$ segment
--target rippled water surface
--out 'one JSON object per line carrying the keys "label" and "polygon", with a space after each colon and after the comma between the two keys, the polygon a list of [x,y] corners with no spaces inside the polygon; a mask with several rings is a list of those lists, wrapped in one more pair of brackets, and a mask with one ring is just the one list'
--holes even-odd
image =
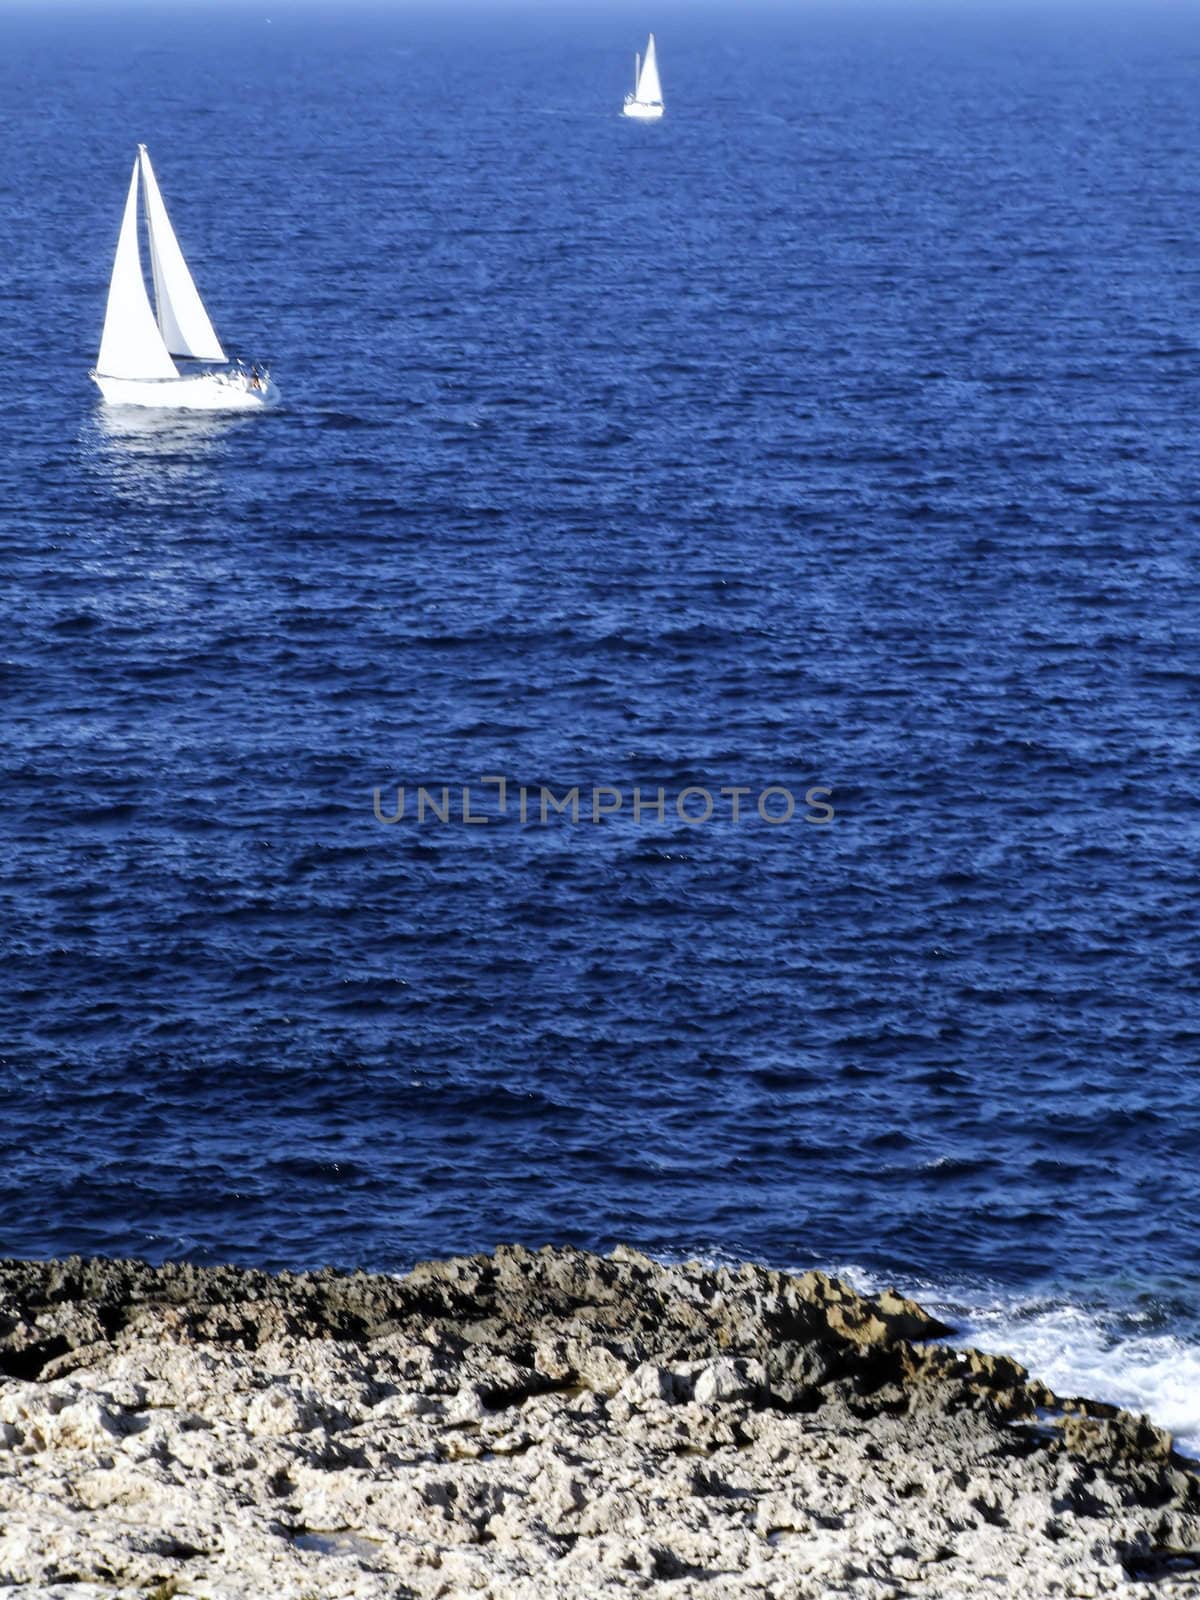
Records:
{"label": "rippled water surface", "polygon": [[[653,128],[617,115],[648,18],[326,17],[8,14],[0,75],[2,691],[3,1249],[10,1254],[80,1251],[388,1268],[513,1237],[836,1264],[1039,1306],[1089,1307],[1152,1340],[1194,1339],[1200,1214],[1196,904],[1200,443],[1200,20],[1190,8],[1016,20],[852,13],[654,17],[669,113]],[[230,347],[270,360],[287,404],[264,419],[104,416],[88,381],[130,160],[145,139],[202,291]],[[626,807],[604,823],[493,817],[485,827],[414,818],[415,787],[476,783],[484,773],[532,786],[615,785]],[[832,788],[833,823],[767,825],[752,802],[763,786]],[[749,786],[749,816],[686,827],[669,802],[684,787]],[[633,785],[668,790],[667,822],[629,815]],[[376,822],[371,790],[409,792],[404,821]]]}

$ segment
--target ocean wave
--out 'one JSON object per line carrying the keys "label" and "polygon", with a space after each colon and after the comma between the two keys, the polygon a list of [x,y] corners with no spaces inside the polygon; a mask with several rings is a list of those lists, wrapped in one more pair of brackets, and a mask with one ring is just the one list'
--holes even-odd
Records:
{"label": "ocean wave", "polygon": [[1116,1404],[1132,1412],[1145,1414],[1174,1435],[1177,1450],[1200,1458],[1200,1342],[1172,1333],[1138,1331],[1135,1316],[1069,1304],[1016,1302],[968,1310],[958,1343],[1012,1356],[1063,1397],[1080,1396]]}
{"label": "ocean wave", "polygon": [[1170,1431],[1179,1452],[1200,1459],[1200,1335],[1191,1336],[1189,1321],[1151,1296],[1138,1297],[1136,1304],[1106,1306],[1084,1301],[1084,1296],[1012,1295],[973,1288],[939,1286],[931,1282],[899,1282],[853,1265],[841,1265],[828,1269],[863,1293],[875,1293],[892,1284],[957,1329],[951,1345],[1011,1356],[1063,1398],[1085,1398],[1118,1405]]}

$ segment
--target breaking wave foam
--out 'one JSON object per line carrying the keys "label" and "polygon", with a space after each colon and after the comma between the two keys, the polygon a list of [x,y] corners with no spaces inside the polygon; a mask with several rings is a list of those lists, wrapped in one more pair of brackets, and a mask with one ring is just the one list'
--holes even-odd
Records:
{"label": "breaking wave foam", "polygon": [[[1080,1397],[1115,1404],[1135,1413],[1142,1413],[1173,1434],[1178,1451],[1200,1458],[1200,1341],[1178,1332],[1150,1328],[1151,1314],[1140,1311],[1112,1311],[1045,1299],[998,1299],[988,1302],[969,1292],[909,1283],[895,1285],[958,1330],[950,1344],[1013,1357],[1063,1398]],[[863,1292],[877,1292],[886,1286],[884,1279],[851,1266],[830,1269]]]}
{"label": "breaking wave foam", "polygon": [[1067,1305],[1048,1307],[1016,1304],[960,1313],[958,1344],[970,1344],[989,1352],[1010,1354],[1062,1397],[1079,1396],[1116,1404],[1136,1413],[1143,1413],[1173,1434],[1179,1451],[1200,1457],[1200,1346],[1174,1334],[1140,1333],[1128,1328],[1128,1319]]}

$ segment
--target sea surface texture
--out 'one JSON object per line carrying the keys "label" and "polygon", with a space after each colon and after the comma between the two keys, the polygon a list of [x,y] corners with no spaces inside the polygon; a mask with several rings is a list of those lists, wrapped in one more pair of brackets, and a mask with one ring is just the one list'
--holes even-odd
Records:
{"label": "sea surface texture", "polygon": [[[327,14],[264,2],[225,13],[7,11],[0,63],[0,360],[2,1192],[0,1250],[400,1269],[417,1259],[519,1239],[833,1268],[901,1284],[1056,1381],[1115,1395],[1200,1438],[1200,974],[1196,941],[1200,540],[1200,14],[1166,5],[1014,16],[800,8],[719,11]],[[146,141],[200,290],[229,349],[269,361],[285,401],[274,415],[239,418],[106,414],[89,379],[135,143]],[[648,26],[656,27],[668,115],[651,127],[619,115]],[[540,809],[540,787],[581,790],[581,818]],[[715,797],[709,821],[681,822],[675,800],[688,787]],[[417,816],[420,784],[451,809]]]}

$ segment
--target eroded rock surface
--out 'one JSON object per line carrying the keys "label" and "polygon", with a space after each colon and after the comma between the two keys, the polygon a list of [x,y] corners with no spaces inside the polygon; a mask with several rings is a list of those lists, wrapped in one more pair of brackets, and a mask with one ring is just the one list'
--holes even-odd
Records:
{"label": "eroded rock surface", "polygon": [[824,1275],[661,1265],[628,1249],[603,1258],[574,1250],[509,1250],[421,1266],[403,1279],[327,1272],[294,1276],[117,1261],[0,1262],[0,1583],[75,1600],[159,1590],[197,1596],[393,1600],[469,1594],[503,1600],[568,1600],[657,1590],[673,1598],[942,1595],[1200,1597],[1200,1482],[1160,1430],[1110,1407],[1058,1399],[1010,1360],[928,1343],[950,1331],[897,1294],[866,1298]]}

